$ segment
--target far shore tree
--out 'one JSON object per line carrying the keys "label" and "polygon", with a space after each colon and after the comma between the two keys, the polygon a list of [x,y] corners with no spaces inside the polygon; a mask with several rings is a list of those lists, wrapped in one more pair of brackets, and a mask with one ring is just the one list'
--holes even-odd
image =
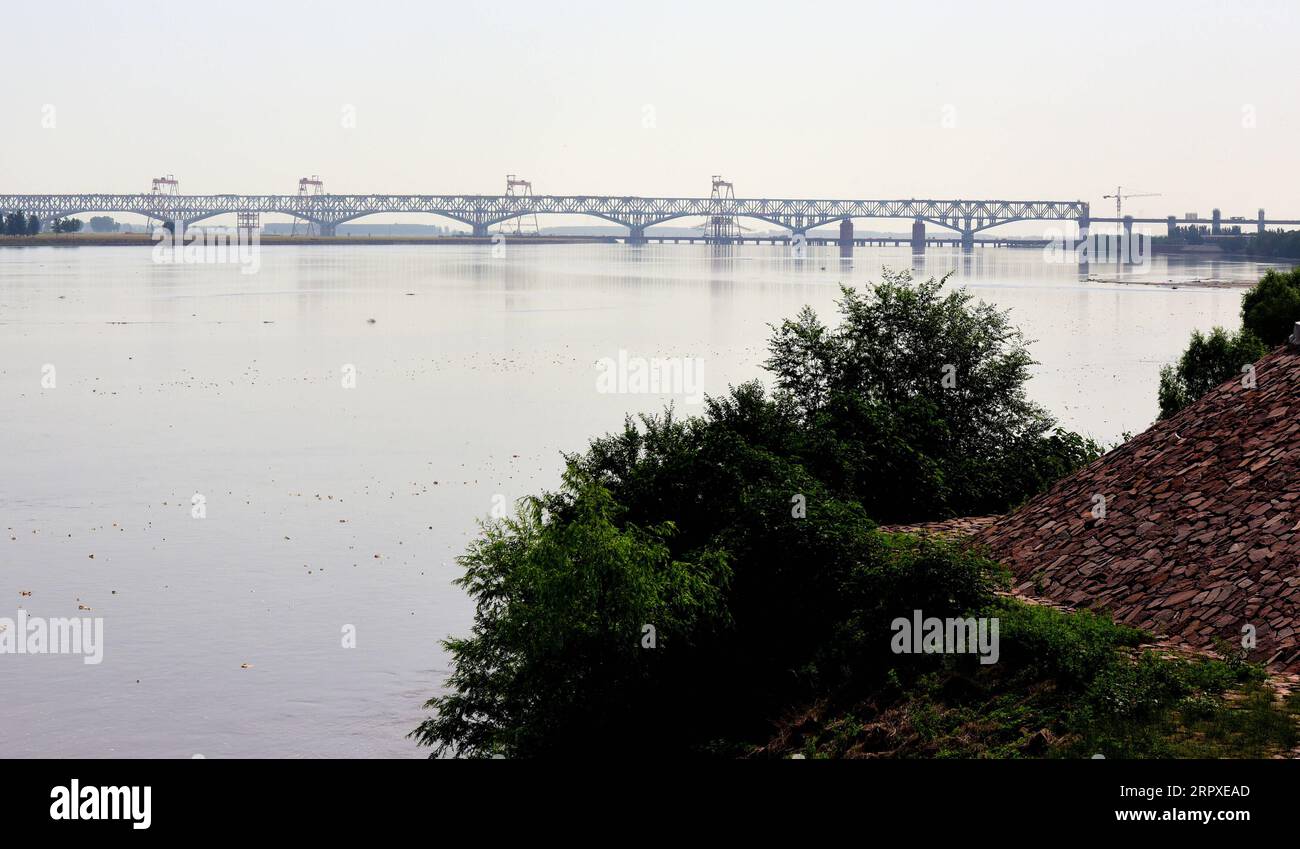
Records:
{"label": "far shore tree", "polygon": [[7,213],[3,216],[3,234],[9,236],[21,236],[28,235],[29,221],[27,215],[23,212],[18,210]]}

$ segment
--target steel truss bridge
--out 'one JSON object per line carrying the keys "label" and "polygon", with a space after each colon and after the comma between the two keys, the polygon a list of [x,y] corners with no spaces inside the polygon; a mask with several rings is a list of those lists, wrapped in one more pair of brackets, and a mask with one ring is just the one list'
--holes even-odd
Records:
{"label": "steel truss bridge", "polygon": [[491,227],[521,216],[550,214],[593,216],[627,228],[629,242],[644,242],[647,228],[684,217],[755,218],[800,234],[818,226],[860,218],[910,219],[923,230],[926,223],[956,231],[967,244],[980,231],[1018,221],[1068,221],[1086,230],[1090,224],[1089,205],[1084,201],[1014,200],[873,200],[640,197],[539,195],[535,196],[487,195],[189,195],[155,194],[98,194],[0,195],[0,212],[22,211],[48,221],[91,212],[133,213],[161,221],[178,221],[187,226],[216,215],[245,213],[290,215],[317,224],[322,235],[333,235],[339,224],[378,213],[421,213],[442,216],[468,225],[475,236],[486,237]]}

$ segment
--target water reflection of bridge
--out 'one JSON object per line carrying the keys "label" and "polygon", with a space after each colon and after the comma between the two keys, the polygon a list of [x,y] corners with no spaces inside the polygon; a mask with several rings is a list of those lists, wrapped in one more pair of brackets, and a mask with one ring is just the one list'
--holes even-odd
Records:
{"label": "water reflection of bridge", "polygon": [[[803,244],[810,246],[897,247],[917,247],[916,241],[907,236],[877,236],[844,238],[832,236],[803,236]],[[972,245],[980,247],[1010,247],[1043,248],[1052,243],[1047,239],[1006,237],[996,238],[972,239]],[[796,243],[796,237],[791,235],[742,235],[731,240],[730,244],[789,246]],[[651,233],[644,237],[644,243],[673,244],[711,244],[715,241],[709,236],[658,235]],[[961,247],[963,243],[960,237],[950,238],[925,237],[925,247]]]}

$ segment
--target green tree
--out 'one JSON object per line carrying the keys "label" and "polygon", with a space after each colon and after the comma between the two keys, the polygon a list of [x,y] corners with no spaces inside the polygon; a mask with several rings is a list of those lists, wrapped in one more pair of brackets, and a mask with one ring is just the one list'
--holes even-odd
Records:
{"label": "green tree", "polygon": [[[756,381],[707,399],[702,414],[681,419],[672,411],[626,420],[623,430],[595,439],[584,453],[568,456],[561,489],[520,503],[516,517],[488,524],[460,561],[477,611],[471,636],[444,641],[454,663],[446,693],[428,701],[435,713],[412,734],[439,754],[530,756],[543,754],[653,756],[729,748],[770,733],[773,716],[825,693],[860,693],[883,684],[896,659],[889,649],[890,621],[919,609],[942,618],[988,607],[1003,579],[998,566],[959,546],[879,532],[874,519],[898,516],[914,520],[1020,500],[1097,455],[1092,441],[1055,429],[1051,417],[1023,397],[1029,362],[1021,337],[1002,313],[932,281],[914,287],[905,275],[893,275],[865,296],[845,289],[839,328],[824,327],[809,309],[773,332],[770,364],[779,386],[771,395]],[[935,668],[937,657],[909,661],[909,670]],[[647,626],[654,628],[655,648],[646,647]]]}
{"label": "green tree", "polygon": [[28,216],[26,224],[26,235],[36,235],[40,233],[41,229],[41,222],[37,215],[33,213]]}
{"label": "green tree", "polygon": [[[615,752],[627,758],[696,751],[721,740],[761,739],[775,713],[811,694],[880,682],[891,662],[889,622],[918,608],[942,617],[990,605],[1000,579],[997,567],[979,556],[939,541],[882,535],[851,505],[838,503],[811,487],[807,518],[791,518],[786,495],[746,486],[746,497],[716,505],[715,533],[705,545],[685,540],[686,531],[667,523],[647,532],[605,489],[571,466],[561,492],[522,504],[516,517],[488,525],[460,562],[467,570],[460,583],[477,603],[472,635],[444,641],[454,663],[447,693],[428,701],[435,713],[412,733],[437,754],[575,757]],[[648,647],[646,625],[653,626],[656,643]]]}
{"label": "green tree", "polygon": [[119,232],[122,225],[110,216],[94,216],[89,219],[89,226],[91,231],[97,233],[102,233]]}
{"label": "green tree", "polygon": [[1167,365],[1161,369],[1158,396],[1161,419],[1168,418],[1196,401],[1213,388],[1231,378],[1240,377],[1244,365],[1253,363],[1267,352],[1265,344],[1249,330],[1243,329],[1231,334],[1218,326],[1207,335],[1194,331],[1188,346],[1175,366]]}
{"label": "green tree", "polygon": [[13,211],[4,216],[3,222],[5,235],[14,236],[18,236],[25,235],[27,231],[27,219],[25,214],[20,211]]}
{"label": "green tree", "polygon": [[839,305],[841,325],[829,329],[809,307],[774,329],[767,366],[802,417],[802,426],[816,444],[807,461],[813,474],[860,499],[877,521],[907,521],[1001,511],[1039,492],[1065,469],[1100,455],[1093,441],[1057,431],[1055,420],[1024,393],[1032,360],[1023,337],[1003,312],[961,290],[943,291],[947,278],[913,284],[909,273],[887,273],[882,281],[863,294],[845,287]]}
{"label": "green tree", "polygon": [[1300,267],[1288,271],[1268,270],[1260,281],[1242,297],[1242,315],[1243,327],[1261,340],[1265,345],[1274,346],[1282,343],[1291,335],[1295,322],[1300,320]]}
{"label": "green tree", "polygon": [[1264,256],[1282,257],[1295,259],[1300,258],[1300,229],[1290,231],[1266,231],[1255,236],[1244,250]]}
{"label": "green tree", "polygon": [[445,641],[456,663],[447,694],[428,703],[438,714],[418,727],[415,737],[438,750],[473,756],[595,753],[641,741],[651,754],[654,741],[675,728],[671,718],[683,710],[672,676],[698,637],[726,623],[721,596],[729,581],[729,567],[722,553],[707,553],[691,563],[674,560],[665,542],[674,533],[671,524],[645,529],[618,523],[620,509],[600,486],[570,471],[558,500],[564,503],[565,519],[549,521],[539,500],[522,503],[515,518],[487,524],[481,537],[459,561],[467,572],[458,582],[479,604],[472,637]]}

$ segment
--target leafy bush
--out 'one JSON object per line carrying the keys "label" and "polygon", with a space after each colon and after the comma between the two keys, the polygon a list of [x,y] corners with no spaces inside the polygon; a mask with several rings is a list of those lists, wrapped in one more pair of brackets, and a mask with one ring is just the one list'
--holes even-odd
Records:
{"label": "leafy bush", "polygon": [[[689,656],[693,642],[728,622],[720,597],[731,578],[725,554],[705,551],[694,563],[673,560],[664,542],[674,533],[670,524],[646,530],[615,525],[619,509],[601,487],[569,472],[561,497],[568,507],[566,521],[547,521],[538,500],[522,504],[515,518],[489,524],[460,561],[467,573],[457,581],[479,604],[472,637],[445,641],[456,662],[448,684],[453,692],[430,703],[439,713],[416,730],[417,739],[442,751],[484,756],[500,753],[519,756],[598,750],[612,739],[636,738],[649,746],[659,732],[671,732],[671,716],[682,707],[664,698],[683,694],[671,681],[683,668],[676,659]],[[656,649],[642,649],[645,624],[654,625]]]}
{"label": "leafy bush", "polygon": [[1137,646],[1144,636],[1140,631],[1114,623],[1108,618],[1085,610],[1067,614],[1049,607],[1007,601],[994,612],[1000,619],[1003,660],[1035,677],[1054,679],[1059,686],[1078,689],[1086,686],[1100,670],[1112,662],[1117,648]]}
{"label": "leafy bush", "polygon": [[[1056,429],[1050,416],[1024,397],[1030,357],[1005,315],[961,292],[941,294],[941,280],[913,286],[906,275],[891,275],[865,295],[843,290],[841,327],[825,328],[809,309],[775,330],[769,351],[779,389],[772,395],[755,381],[708,400],[702,415],[681,419],[671,410],[626,421],[623,430],[597,439],[581,455],[569,455],[562,489],[520,503],[517,517],[488,525],[460,561],[467,571],[461,582],[478,607],[472,635],[446,641],[454,666],[446,694],[428,702],[437,713],[412,734],[439,753],[523,756],[585,752],[655,755],[687,751],[726,751],[769,734],[772,716],[820,694],[858,692],[884,683],[897,658],[889,651],[892,619],[922,610],[926,616],[951,617],[990,606],[1004,577],[996,564],[950,543],[880,533],[877,520],[917,521],[1007,508],[1100,453],[1091,440]],[[909,660],[913,674],[943,662],[927,655]],[[654,626],[657,646],[643,647],[643,627]],[[944,385],[944,365],[950,365],[956,384]]]}
{"label": "leafy bush", "polygon": [[1300,267],[1284,273],[1270,268],[1259,282],[1243,296],[1242,309],[1243,327],[1269,347],[1281,344],[1290,337],[1296,321],[1300,321]]}
{"label": "leafy bush", "polygon": [[872,517],[884,522],[999,512],[1019,503],[1102,453],[1096,442],[1058,429],[1047,411],[1027,399],[1024,388],[1032,361],[1022,334],[1010,325],[1006,314],[960,290],[942,292],[946,278],[913,284],[908,273],[888,273],[864,294],[843,286],[839,308],[842,324],[829,329],[809,307],[774,329],[767,366],[809,436],[800,458],[814,475],[862,502]]}
{"label": "leafy bush", "polygon": [[1159,391],[1160,418],[1168,418],[1196,401],[1213,388],[1227,380],[1241,375],[1243,365],[1254,363],[1268,351],[1264,343],[1250,331],[1244,329],[1232,334],[1216,326],[1208,336],[1194,330],[1188,346],[1176,366],[1166,365],[1161,369]]}
{"label": "leafy bush", "polygon": [[1257,284],[1244,294],[1242,301],[1242,329],[1232,334],[1216,326],[1208,336],[1194,330],[1188,346],[1175,366],[1167,365],[1161,369],[1158,396],[1161,419],[1168,418],[1196,401],[1211,389],[1232,377],[1239,376],[1243,365],[1255,362],[1273,347],[1289,339],[1296,321],[1300,320],[1300,267],[1284,273],[1270,268]]}
{"label": "leafy bush", "polygon": [[1300,698],[1279,704],[1260,667],[1233,660],[1168,656],[1138,647],[1147,635],[1086,611],[1068,612],[1002,597],[979,614],[1000,619],[1000,662],[986,666],[965,655],[896,658],[882,685],[864,694],[830,690],[820,702],[787,712],[770,742],[754,751],[755,755],[784,757],[797,750],[810,757],[894,756],[899,757],[1090,757],[1100,752],[1109,757],[1267,757],[1290,751],[1296,745]]}
{"label": "leafy bush", "polygon": [[[876,561],[861,564],[853,569],[841,594],[853,602],[850,610],[838,616],[831,636],[815,648],[815,667],[823,672],[818,692],[822,694],[855,691],[879,684],[885,671],[896,667],[901,659],[893,654],[882,635],[892,636],[891,623],[898,617],[909,618],[913,611],[921,610],[926,617],[964,617],[989,608],[994,603],[996,591],[1008,584],[1005,569],[954,542],[933,537],[896,534],[881,536],[885,547]],[[942,663],[939,656],[909,656],[912,675]]]}
{"label": "leafy bush", "polygon": [[[834,510],[822,519],[778,522],[740,555],[706,546],[684,561],[670,550],[680,539],[669,524],[647,532],[626,523],[607,490],[572,468],[559,495],[522,504],[515,518],[491,524],[461,560],[467,571],[460,583],[479,605],[472,636],[445,641],[455,663],[447,694],[428,702],[438,712],[413,733],[440,754],[529,756],[608,752],[655,755],[701,748],[711,741],[761,738],[773,712],[820,692],[881,680],[891,661],[889,621],[917,609],[936,616],[956,615],[991,604],[999,573],[991,562],[941,541],[881,534],[864,520]],[[646,648],[643,627],[654,625],[657,645]],[[557,505],[565,516],[542,516]]]}

